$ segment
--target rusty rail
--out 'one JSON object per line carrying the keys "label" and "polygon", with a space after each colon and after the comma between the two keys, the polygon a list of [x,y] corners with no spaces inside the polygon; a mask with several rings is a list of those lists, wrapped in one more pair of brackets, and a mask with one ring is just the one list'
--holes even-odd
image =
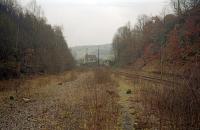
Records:
{"label": "rusty rail", "polygon": [[158,77],[149,76],[145,75],[142,75],[137,73],[133,73],[117,70],[113,70],[115,71],[111,71],[115,74],[122,75],[126,77],[126,78],[131,80],[132,79],[139,79],[148,81],[152,82],[157,83],[168,85],[181,85],[181,81],[179,79],[179,83],[176,79],[176,81],[174,80],[175,81],[164,79],[162,79]]}

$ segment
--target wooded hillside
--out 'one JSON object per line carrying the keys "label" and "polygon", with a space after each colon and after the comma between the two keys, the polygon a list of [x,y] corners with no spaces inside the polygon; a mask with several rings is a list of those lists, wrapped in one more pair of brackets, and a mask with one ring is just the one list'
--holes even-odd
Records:
{"label": "wooded hillside", "polygon": [[121,66],[128,65],[135,65],[140,60],[140,67],[144,67],[151,61],[156,60],[160,62],[159,64],[163,64],[174,65],[174,64],[183,65],[189,62],[194,63],[199,62],[200,48],[200,0],[172,0],[171,3],[172,7],[174,10],[174,14],[166,14],[165,10],[163,11],[162,16],[156,16],[152,17],[145,15],[139,16],[136,25],[132,28],[129,23],[125,26],[119,28],[113,40],[113,46],[115,53],[115,58],[116,64]]}
{"label": "wooded hillside", "polygon": [[163,16],[159,16],[151,17],[144,15],[139,16],[137,24],[132,28],[129,24],[119,29],[113,40],[113,46],[115,53],[115,61],[118,66],[127,66],[129,73],[134,69],[136,73],[141,71],[146,75],[157,76],[161,80],[166,79],[169,81],[171,77],[173,82],[170,84],[166,84],[162,83],[158,85],[140,79],[135,81],[136,77],[132,78],[131,82],[133,82],[134,93],[135,97],[132,98],[133,106],[134,110],[139,111],[135,113],[138,126],[142,129],[176,130],[196,130],[200,128],[199,118],[200,116],[199,112],[200,104],[200,86],[199,88],[200,80],[200,0],[172,0],[171,3],[174,10],[174,14],[167,14],[163,13]]}
{"label": "wooded hillside", "polygon": [[12,0],[1,0],[0,3],[0,78],[20,77],[18,76],[23,73],[29,74],[36,73],[55,73],[63,71],[72,67],[74,62],[72,56],[65,40],[62,32],[62,28],[58,26],[52,26],[47,23],[44,16],[42,16],[42,12],[40,8],[34,0],[29,5],[28,9],[22,8],[23,7],[17,3],[19,2]]}

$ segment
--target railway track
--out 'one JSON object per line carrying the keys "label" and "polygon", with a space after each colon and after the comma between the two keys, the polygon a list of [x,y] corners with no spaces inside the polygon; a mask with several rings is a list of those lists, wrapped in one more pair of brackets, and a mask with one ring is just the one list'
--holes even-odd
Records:
{"label": "railway track", "polygon": [[124,71],[116,70],[112,72],[115,74],[125,76],[126,78],[131,80],[132,79],[138,79],[152,82],[161,84],[170,85],[181,85],[181,81],[177,80],[176,81],[174,80],[175,81],[165,79],[161,79],[160,77],[144,75],[136,73],[132,73]]}

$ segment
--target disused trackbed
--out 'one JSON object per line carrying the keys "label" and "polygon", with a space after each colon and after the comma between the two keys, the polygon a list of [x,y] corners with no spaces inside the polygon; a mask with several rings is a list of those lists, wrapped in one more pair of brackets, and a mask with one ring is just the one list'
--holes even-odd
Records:
{"label": "disused trackbed", "polygon": [[181,83],[169,80],[163,79],[156,77],[154,77],[142,75],[135,73],[131,73],[123,71],[116,70],[118,71],[111,71],[115,74],[122,75],[126,77],[128,79],[139,79],[148,81],[161,84],[170,85],[181,85]]}

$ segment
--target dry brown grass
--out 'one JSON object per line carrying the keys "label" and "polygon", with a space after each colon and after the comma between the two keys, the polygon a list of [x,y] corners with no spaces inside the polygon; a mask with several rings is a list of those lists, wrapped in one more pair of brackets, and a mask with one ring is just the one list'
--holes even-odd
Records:
{"label": "dry brown grass", "polygon": [[199,69],[194,67],[194,71],[190,72],[190,79],[186,81],[180,85],[174,85],[168,86],[161,84],[153,84],[149,82],[145,82],[145,81],[135,84],[134,98],[132,99],[134,107],[136,111],[137,127],[142,128],[154,129],[165,130],[198,130],[200,127],[200,99],[200,91],[199,84],[200,80]]}
{"label": "dry brown grass", "polygon": [[[76,80],[77,78],[78,72],[74,71],[69,71],[61,74],[55,75],[42,75],[34,76],[24,77],[20,79],[6,80],[0,81],[0,100],[4,100],[5,99],[10,97],[8,96],[14,96],[15,98],[20,97],[30,97],[34,95],[36,94],[34,93],[41,93],[42,89],[44,89],[49,86],[55,86],[59,84],[60,83],[64,83]],[[44,93],[46,93],[45,91]]]}
{"label": "dry brown grass", "polygon": [[0,81],[0,91],[5,91],[12,90],[19,86],[20,82],[20,80],[4,80]]}
{"label": "dry brown grass", "polygon": [[[30,87],[35,86],[42,86],[54,84],[60,82],[67,82],[72,81],[76,79],[77,79],[78,72],[74,71],[68,71],[60,74],[54,75],[40,75],[32,76],[22,77],[21,79],[5,80],[0,81],[0,91],[13,90],[15,90],[16,86],[20,85],[21,86],[25,86]],[[27,85],[28,83],[28,86]]]}
{"label": "dry brown grass", "polygon": [[[107,80],[97,79],[100,77],[93,77],[93,75],[98,75],[95,73],[100,72],[95,70],[93,74],[93,71],[85,80],[81,81],[81,86],[78,87],[77,94],[78,97],[75,99],[79,98],[79,103],[77,102],[69,108],[67,113],[65,115],[71,118],[66,118],[67,120],[68,129],[73,129],[94,130],[113,130],[117,129],[118,120],[119,112],[119,107],[117,103],[118,97],[116,90],[114,86],[113,82]],[[105,75],[110,78],[110,75],[108,75],[104,73],[106,71],[101,71],[101,75]]]}
{"label": "dry brown grass", "polygon": [[[37,113],[41,111],[36,110],[33,119],[44,123],[44,128],[48,128],[48,126],[51,126],[51,129],[59,129],[82,130],[113,130],[117,129],[118,120],[119,112],[119,107],[117,103],[118,97],[116,90],[115,84],[111,80],[102,80],[94,76],[97,71],[93,71],[82,73],[74,71],[75,72],[68,72],[58,75],[50,75],[46,76],[34,77],[31,79],[25,79],[23,84],[20,87],[20,91],[18,91],[18,98],[20,101],[23,97],[30,98],[32,103],[23,104],[28,106],[28,105],[37,103],[38,109],[41,109],[43,113]],[[7,98],[7,101],[10,95],[14,95],[14,98],[16,98],[15,94],[10,91],[2,91],[1,93],[6,94],[2,97],[0,99]],[[105,75],[110,79],[110,75],[107,75],[108,73],[104,71],[101,71],[101,75]],[[22,111],[24,110],[23,106],[19,105],[19,109]],[[15,102],[16,104],[19,102]],[[20,123],[17,124],[20,125]]]}
{"label": "dry brown grass", "polygon": [[111,78],[111,74],[109,70],[104,68],[98,68],[94,70],[94,81],[99,84],[107,83],[112,81]]}

